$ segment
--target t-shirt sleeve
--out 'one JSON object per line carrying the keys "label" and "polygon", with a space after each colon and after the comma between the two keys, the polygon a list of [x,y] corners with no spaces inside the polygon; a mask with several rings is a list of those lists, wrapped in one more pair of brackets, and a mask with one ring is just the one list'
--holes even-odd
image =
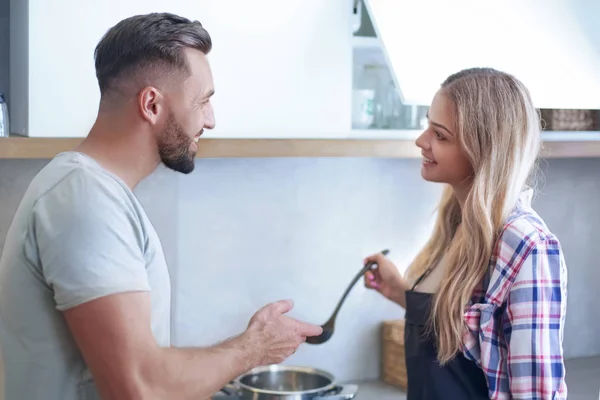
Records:
{"label": "t-shirt sleeve", "polygon": [[57,309],[63,311],[91,300],[113,294],[135,291],[149,291],[149,286],[144,255],[144,232],[134,205],[125,188],[110,177],[82,171],[74,171],[39,199],[33,208],[32,229],[44,278],[53,291]]}

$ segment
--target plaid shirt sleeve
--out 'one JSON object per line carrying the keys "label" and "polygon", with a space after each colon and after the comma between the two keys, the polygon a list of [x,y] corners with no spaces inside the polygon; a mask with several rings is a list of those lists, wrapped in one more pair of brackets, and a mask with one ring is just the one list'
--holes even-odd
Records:
{"label": "plaid shirt sleeve", "polygon": [[539,229],[526,220],[517,220],[506,227],[497,245],[491,265],[491,273],[487,292],[479,296],[479,300],[471,303],[465,313],[466,330],[464,341],[464,355],[481,366],[487,379],[490,399],[567,399],[562,346],[566,305],[566,267],[559,242],[551,233]]}

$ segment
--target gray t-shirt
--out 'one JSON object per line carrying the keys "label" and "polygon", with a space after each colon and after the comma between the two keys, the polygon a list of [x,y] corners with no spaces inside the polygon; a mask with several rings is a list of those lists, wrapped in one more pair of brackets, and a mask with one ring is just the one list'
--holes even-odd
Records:
{"label": "gray t-shirt", "polygon": [[25,194],[9,229],[0,263],[0,348],[2,354],[0,368],[4,369],[2,398],[8,400],[75,400],[99,398],[90,373],[69,331],[61,311],[107,295],[133,291],[151,291],[151,328],[160,346],[170,346],[170,279],[160,240],[138,200],[122,180],[101,167],[95,160],[81,153],[66,152],[58,155],[34,178]]}

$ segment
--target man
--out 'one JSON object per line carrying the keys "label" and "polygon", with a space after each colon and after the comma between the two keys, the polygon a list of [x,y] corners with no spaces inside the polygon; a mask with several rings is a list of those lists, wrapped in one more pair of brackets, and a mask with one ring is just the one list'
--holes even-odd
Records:
{"label": "man", "polygon": [[161,163],[174,170],[187,174],[193,171],[198,140],[204,129],[212,129],[215,123],[210,99],[215,90],[206,54],[211,50],[211,39],[200,23],[169,14],[151,14],[127,18],[108,31],[96,48],[96,69],[101,95],[98,116],[89,134],[75,151],[59,154],[33,179],[11,224],[0,264],[0,335],[5,373],[5,398],[9,400],[61,399],[206,399],[232,379],[255,366],[283,362],[308,336],[321,334],[321,328],[294,320],[284,315],[293,307],[288,300],[267,305],[253,316],[246,331],[239,336],[209,348],[170,348],[170,281],[160,241],[132,189]]}

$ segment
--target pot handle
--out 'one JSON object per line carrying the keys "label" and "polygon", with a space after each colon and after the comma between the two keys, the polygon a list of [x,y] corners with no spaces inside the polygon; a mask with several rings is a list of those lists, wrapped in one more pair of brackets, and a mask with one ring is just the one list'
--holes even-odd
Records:
{"label": "pot handle", "polygon": [[314,398],[314,400],[348,400],[353,399],[356,395],[358,391],[358,385],[352,384],[345,385],[341,385],[336,388],[331,394],[325,394],[321,396]]}

